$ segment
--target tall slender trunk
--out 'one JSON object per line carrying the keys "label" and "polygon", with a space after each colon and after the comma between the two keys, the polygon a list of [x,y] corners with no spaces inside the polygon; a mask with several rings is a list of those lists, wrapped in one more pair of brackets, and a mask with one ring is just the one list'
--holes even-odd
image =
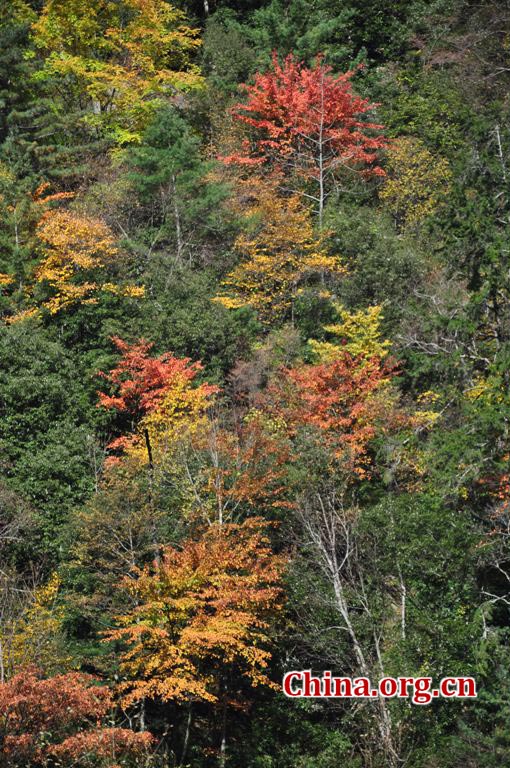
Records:
{"label": "tall slender trunk", "polygon": [[226,686],[224,686],[223,696],[222,703],[222,711],[221,715],[222,719],[221,724],[221,734],[220,749],[219,764],[220,768],[225,768],[226,762],[226,750],[227,746],[226,727],[227,702],[226,699]]}
{"label": "tall slender trunk", "polygon": [[0,683],[4,684],[5,680],[4,657],[3,643],[1,637],[0,638]]}
{"label": "tall slender trunk", "polygon": [[184,763],[188,749],[192,718],[192,706],[190,702],[189,706],[184,739],[180,762],[181,767]]}
{"label": "tall slender trunk", "polygon": [[320,115],[319,138],[319,207],[319,229],[322,230],[323,224],[323,218],[325,199],[324,168],[324,82],[322,82],[321,95],[321,110]]}
{"label": "tall slender trunk", "polygon": [[174,213],[175,226],[176,230],[177,250],[177,256],[179,261],[182,261],[183,244],[181,223],[181,219],[177,201],[176,179],[174,174],[172,177],[172,197]]}
{"label": "tall slender trunk", "polygon": [[496,125],[495,129],[495,133],[497,142],[498,150],[498,155],[500,162],[502,170],[503,179],[506,183],[507,179],[506,168],[502,146],[501,138],[500,129],[499,125]]}

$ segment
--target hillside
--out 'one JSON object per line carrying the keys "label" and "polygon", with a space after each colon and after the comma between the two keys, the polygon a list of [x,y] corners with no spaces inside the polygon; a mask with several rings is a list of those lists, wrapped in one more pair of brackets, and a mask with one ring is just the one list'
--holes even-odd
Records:
{"label": "hillside", "polygon": [[[510,767],[510,3],[506,0],[202,0],[8,0],[0,9],[0,767],[13,768],[490,768]],[[459,677],[476,680],[476,699],[442,693],[419,695],[303,696],[281,684],[287,672],[377,681],[385,678],[439,681]]]}

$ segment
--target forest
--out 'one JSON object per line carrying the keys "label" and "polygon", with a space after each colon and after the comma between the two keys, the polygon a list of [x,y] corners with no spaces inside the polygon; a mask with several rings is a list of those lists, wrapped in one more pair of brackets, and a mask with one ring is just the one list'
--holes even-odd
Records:
{"label": "forest", "polygon": [[[0,0],[0,768],[505,768],[510,760],[510,0]],[[292,669],[367,679],[473,677],[477,698],[436,698],[423,707],[406,698],[288,697],[281,680]]]}

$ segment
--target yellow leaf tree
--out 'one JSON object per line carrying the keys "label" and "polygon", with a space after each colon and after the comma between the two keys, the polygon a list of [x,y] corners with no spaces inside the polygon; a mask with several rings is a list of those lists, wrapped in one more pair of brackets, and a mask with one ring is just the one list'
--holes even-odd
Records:
{"label": "yellow leaf tree", "polygon": [[245,205],[245,212],[251,220],[251,229],[237,238],[235,246],[242,259],[240,263],[223,281],[224,293],[214,299],[229,309],[250,306],[256,311],[261,322],[267,325],[292,316],[293,306],[300,287],[314,279],[322,293],[328,294],[324,284],[326,274],[341,274],[344,270],[339,259],[326,253],[322,239],[314,234],[311,214],[298,194],[287,196],[280,194],[274,181],[255,179],[248,189],[249,202]]}
{"label": "yellow leaf tree", "polygon": [[334,304],[339,320],[338,322],[324,326],[324,330],[335,337],[335,342],[327,342],[312,340],[308,343],[319,363],[329,363],[339,359],[346,352],[357,358],[369,358],[376,357],[382,359],[388,353],[390,342],[381,338],[382,305],[377,305],[352,312],[347,311],[339,302]]}
{"label": "yellow leaf tree", "polygon": [[452,175],[449,164],[445,158],[434,156],[419,139],[411,137],[401,137],[393,142],[388,152],[388,176],[379,194],[381,199],[404,227],[411,227],[417,225],[437,210],[449,191]]}
{"label": "yellow leaf tree", "polygon": [[69,664],[69,657],[65,655],[62,627],[64,615],[63,607],[58,600],[61,583],[56,573],[50,577],[47,583],[36,588],[28,594],[24,607],[13,620],[9,629],[9,637],[0,637],[3,653],[3,668],[10,675],[29,664],[34,664],[48,672],[55,671]]}
{"label": "yellow leaf tree", "polygon": [[77,303],[97,303],[97,292],[104,291],[135,297],[143,296],[143,288],[132,285],[120,286],[110,282],[100,280],[99,276],[115,265],[119,252],[113,233],[105,223],[100,220],[66,210],[53,210],[44,215],[37,228],[37,235],[43,249],[43,258],[35,270],[34,285],[50,294],[41,302],[41,306],[54,314]]}
{"label": "yellow leaf tree", "polygon": [[44,66],[38,77],[44,81],[55,81],[66,89],[66,96],[88,105],[84,121],[98,128],[104,128],[120,144],[139,141],[140,135],[158,104],[158,97],[195,87],[201,83],[200,73],[191,60],[200,43],[198,32],[189,25],[183,12],[163,0],[86,0],[45,0],[42,12],[34,27],[34,41],[44,57]]}

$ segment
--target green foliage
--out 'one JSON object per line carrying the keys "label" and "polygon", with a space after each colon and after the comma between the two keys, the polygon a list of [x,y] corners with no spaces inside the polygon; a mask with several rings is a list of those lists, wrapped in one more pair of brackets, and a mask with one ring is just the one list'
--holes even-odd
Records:
{"label": "green foliage", "polygon": [[2,470],[11,488],[21,493],[32,505],[40,521],[42,537],[38,543],[28,540],[26,545],[55,554],[58,541],[56,537],[72,506],[84,500],[92,489],[92,470],[89,453],[94,441],[94,412],[88,399],[86,388],[76,373],[76,366],[71,357],[59,343],[52,341],[42,330],[27,324],[2,329],[0,339],[1,372],[0,377],[0,400],[1,404],[0,441],[2,453]]}
{"label": "green foliage", "polygon": [[212,164],[202,160],[200,139],[175,109],[168,108],[157,113],[154,121],[145,132],[142,145],[127,154],[128,165],[131,170],[128,177],[141,203],[145,208],[144,223],[141,235],[152,251],[160,252],[165,249],[171,249],[174,253],[178,264],[191,263],[201,256],[204,241],[213,241],[223,235],[222,204],[228,194],[225,186],[211,179]]}

